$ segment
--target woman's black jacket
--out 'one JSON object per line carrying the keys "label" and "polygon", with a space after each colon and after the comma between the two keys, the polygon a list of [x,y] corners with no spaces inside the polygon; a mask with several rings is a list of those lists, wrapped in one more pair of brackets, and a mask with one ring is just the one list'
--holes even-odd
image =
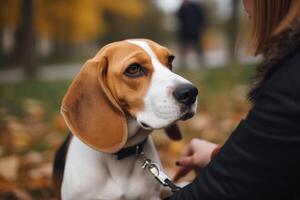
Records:
{"label": "woman's black jacket", "polygon": [[300,199],[300,47],[299,22],[296,28],[280,35],[269,47],[265,56],[266,58],[260,68],[259,76],[250,93],[250,97],[253,101],[253,106],[244,120],[243,119],[224,145],[219,153],[194,181],[169,198],[169,200],[271,200],[289,200]]}

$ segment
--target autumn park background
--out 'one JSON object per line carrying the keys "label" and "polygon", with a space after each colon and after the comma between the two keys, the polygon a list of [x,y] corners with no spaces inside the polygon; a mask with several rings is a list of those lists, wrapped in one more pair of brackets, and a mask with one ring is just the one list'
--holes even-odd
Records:
{"label": "autumn park background", "polygon": [[[18,199],[22,200],[41,199],[56,199],[51,184],[51,175],[54,152],[61,143],[68,131],[66,126],[59,112],[60,102],[70,82],[85,61],[96,53],[103,45],[113,41],[129,38],[148,38],[158,42],[170,48],[176,55],[174,71],[190,80],[199,88],[199,107],[197,115],[193,119],[180,123],[185,136],[182,142],[171,142],[161,131],[156,131],[153,136],[167,174],[172,176],[176,170],[175,163],[176,159],[187,142],[196,137],[210,140],[222,144],[240,120],[246,113],[250,105],[246,99],[246,95],[250,81],[253,76],[254,68],[259,59],[253,59],[247,52],[248,25],[243,14],[240,0],[208,0],[196,1],[204,5],[206,16],[206,25],[202,40],[206,65],[199,64],[192,51],[187,54],[188,63],[182,65],[178,40],[178,23],[176,17],[176,12],[181,4],[180,0],[62,0],[0,0],[0,199]],[[191,180],[194,174],[190,174],[185,180]]]}

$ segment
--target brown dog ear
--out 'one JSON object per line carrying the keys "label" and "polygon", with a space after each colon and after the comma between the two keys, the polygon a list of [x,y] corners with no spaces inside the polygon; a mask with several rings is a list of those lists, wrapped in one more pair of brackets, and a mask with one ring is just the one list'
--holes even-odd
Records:
{"label": "brown dog ear", "polygon": [[92,59],[86,62],[80,72],[71,84],[65,96],[64,96],[61,108],[61,112],[70,130],[86,144],[96,150],[108,153],[115,153],[123,147],[127,139],[127,127],[124,113],[117,103],[114,99],[106,85],[106,74],[108,66],[107,59],[103,56]]}
{"label": "brown dog ear", "polygon": [[182,136],[180,128],[179,128],[178,124],[174,123],[176,124],[173,124],[170,126],[164,129],[169,138],[173,140],[178,141],[182,139]]}

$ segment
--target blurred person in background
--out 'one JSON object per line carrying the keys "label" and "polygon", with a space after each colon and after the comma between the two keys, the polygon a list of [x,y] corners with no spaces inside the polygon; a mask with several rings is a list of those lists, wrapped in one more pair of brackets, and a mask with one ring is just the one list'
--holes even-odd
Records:
{"label": "blurred person in background", "polygon": [[203,57],[202,37],[204,32],[206,21],[205,16],[205,12],[202,4],[193,2],[190,0],[183,0],[182,4],[178,11],[177,15],[179,23],[179,45],[183,67],[188,65],[187,59],[187,55],[190,49],[191,50],[195,51],[198,59],[202,66],[205,66],[204,55]]}
{"label": "blurred person in background", "polygon": [[175,177],[176,181],[193,169],[200,173],[193,182],[171,196],[167,200],[242,200],[287,200],[300,199],[299,185],[300,175],[300,68],[300,0],[244,0],[244,6],[252,26],[252,37],[251,44],[255,51],[255,55],[262,54],[264,58],[262,63],[258,68],[257,76],[248,95],[253,105],[246,118],[242,120],[224,145],[220,147],[208,141],[197,139],[193,139],[184,151],[177,163],[179,170]]}

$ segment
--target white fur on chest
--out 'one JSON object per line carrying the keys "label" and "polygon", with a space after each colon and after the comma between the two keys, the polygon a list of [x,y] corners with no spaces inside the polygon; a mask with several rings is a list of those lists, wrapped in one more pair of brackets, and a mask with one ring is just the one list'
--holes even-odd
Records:
{"label": "white fur on chest", "polygon": [[[115,155],[103,153],[93,150],[74,136],[71,141],[68,151],[67,156],[62,187],[62,200],[81,199],[81,200],[92,199],[127,200],[137,200],[141,199],[146,200],[150,200],[159,199],[159,194],[160,186],[156,180],[146,171],[141,168],[141,163],[134,155],[121,160],[117,160]],[[157,162],[159,162],[158,156],[150,137],[148,141],[145,145],[144,150],[147,157]]]}

